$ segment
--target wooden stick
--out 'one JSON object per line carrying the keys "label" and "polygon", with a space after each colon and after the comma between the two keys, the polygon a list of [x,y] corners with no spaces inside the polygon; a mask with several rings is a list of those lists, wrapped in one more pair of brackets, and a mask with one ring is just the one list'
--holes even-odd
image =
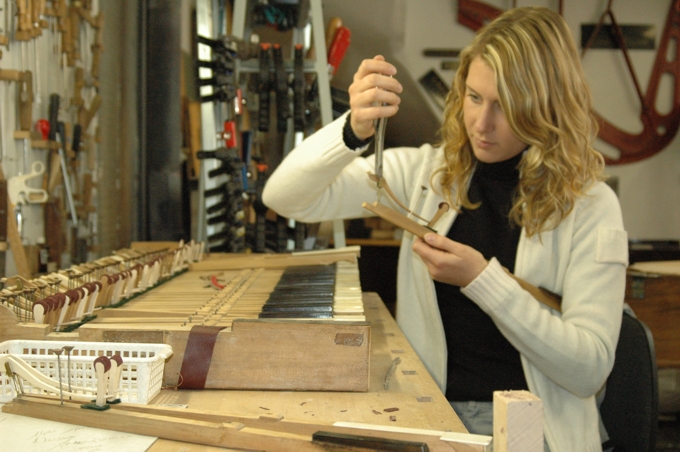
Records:
{"label": "wooden stick", "polygon": [[312,434],[320,430],[356,436],[426,443],[429,451],[440,452],[455,450],[461,452],[483,452],[487,449],[492,438],[476,435],[458,434],[453,436],[446,432],[417,429],[391,428],[364,424],[344,425],[326,425],[286,420],[276,416],[253,416],[231,415],[193,410],[126,404],[111,405],[111,410],[104,412],[88,412],[79,409],[78,405],[68,402],[62,407],[47,398],[23,397],[5,405],[2,412],[29,416],[42,419],[66,421],[73,424],[138,434],[191,443],[248,450],[264,450],[327,451],[328,445],[312,443]]}
{"label": "wooden stick", "polygon": [[120,381],[121,371],[122,373],[123,358],[118,354],[116,354],[110,358],[111,365],[111,369],[109,374],[109,378],[108,393],[107,399],[111,401],[116,399],[116,397]]}
{"label": "wooden stick", "polygon": [[95,404],[99,407],[102,407],[106,405],[106,391],[108,384],[108,379],[111,366],[111,360],[105,356],[100,356],[94,360],[94,366],[97,378],[97,391]]}
{"label": "wooden stick", "polygon": [[395,210],[377,202],[371,204],[364,202],[361,206],[384,219],[390,222],[396,226],[414,234],[422,239],[425,235],[425,234],[435,232],[435,231],[408,218]]}
{"label": "wooden stick", "polygon": [[438,210],[430,221],[427,226],[431,229],[439,220],[450,208],[450,207],[447,202],[443,202],[439,204],[439,206]]}

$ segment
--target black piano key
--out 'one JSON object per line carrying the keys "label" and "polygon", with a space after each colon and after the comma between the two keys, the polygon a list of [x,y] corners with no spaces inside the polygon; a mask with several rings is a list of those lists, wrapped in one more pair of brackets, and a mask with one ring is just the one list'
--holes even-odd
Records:
{"label": "black piano key", "polygon": [[332,319],[332,312],[316,312],[294,311],[289,311],[285,312],[261,312],[258,317],[263,319],[270,318],[299,319]]}
{"label": "black piano key", "polygon": [[326,304],[310,304],[306,305],[290,304],[286,304],[284,305],[264,305],[262,308],[262,312],[284,312],[289,311],[312,312],[333,312],[333,306]]}
{"label": "black piano key", "polygon": [[336,279],[336,265],[320,265],[289,267],[285,269],[276,286],[263,306],[259,318],[332,318],[333,302]]}

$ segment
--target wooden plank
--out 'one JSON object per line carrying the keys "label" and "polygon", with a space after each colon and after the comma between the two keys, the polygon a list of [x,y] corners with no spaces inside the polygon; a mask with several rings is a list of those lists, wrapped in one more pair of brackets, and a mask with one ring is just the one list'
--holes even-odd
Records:
{"label": "wooden plank", "polygon": [[355,253],[336,253],[338,254],[302,255],[243,255],[243,258],[212,259],[205,259],[199,262],[189,264],[189,271],[210,271],[229,270],[245,268],[263,268],[267,269],[278,268],[284,268],[290,266],[319,265],[326,265],[341,261],[356,262],[357,256]]}
{"label": "wooden plank", "polygon": [[68,405],[60,406],[59,401],[37,403],[27,399],[16,399],[12,402],[3,406],[3,412],[42,419],[62,422],[66,420],[72,424],[169,439],[192,443],[251,450],[270,450],[323,451],[324,448],[313,444],[308,437],[288,433],[246,428],[241,424],[217,423],[154,415],[147,413],[137,413],[118,410],[97,411],[82,409],[78,406]]}
{"label": "wooden plank", "polygon": [[171,250],[178,248],[178,241],[140,241],[138,242],[132,242],[130,248],[134,250],[151,251],[161,251],[166,249]]}
{"label": "wooden plank", "polygon": [[671,261],[661,261],[637,262],[629,267],[629,272],[637,272],[650,273],[662,275],[671,275],[680,276],[680,261],[676,260]]}
{"label": "wooden plank", "polygon": [[388,441],[397,447],[415,443],[423,444],[425,449],[435,452],[455,450],[459,452],[484,452],[491,438],[484,444],[477,435],[459,435],[455,438],[442,431],[395,428],[387,429],[365,424],[351,424],[325,425],[314,422],[305,422],[286,420],[279,416],[244,416],[185,409],[161,408],[150,406],[127,404],[111,405],[108,411],[83,411],[78,403],[67,399],[62,407],[56,398],[26,396],[3,407],[4,412],[57,421],[66,421],[73,424],[138,434],[198,444],[253,450],[313,450],[328,450],[328,446],[312,441],[312,435],[320,431],[343,435],[355,440],[359,438]]}
{"label": "wooden plank", "polygon": [[493,396],[494,414],[493,420],[494,452],[542,452],[544,448],[543,425],[543,413],[542,402],[538,397],[527,391],[496,391]]}
{"label": "wooden plank", "polygon": [[[680,368],[680,327],[680,296],[680,277],[672,274],[637,273],[630,270],[627,276],[626,296],[625,300],[633,310],[636,316],[650,328],[654,341],[657,363],[659,367],[671,367]],[[650,267],[659,270],[658,264]],[[667,264],[670,269],[673,264]]]}
{"label": "wooden plank", "polygon": [[[278,321],[244,321],[235,321],[231,332],[220,332],[213,355],[213,362],[207,375],[206,388],[257,389],[339,391],[367,391],[369,382],[370,344],[370,324],[338,325],[338,322],[318,323],[312,322],[306,323]],[[178,343],[173,349],[183,352]],[[171,342],[174,334],[169,334]],[[354,340],[345,340],[348,336]],[[172,365],[168,370],[172,373]]]}
{"label": "wooden plank", "polygon": [[[367,391],[369,383],[370,351],[370,325],[366,323],[346,323],[336,322],[268,320],[235,320],[231,331],[222,331],[218,334],[205,386],[208,389],[250,389],[336,391]],[[179,328],[162,324],[156,327],[147,323],[140,325],[141,330],[134,325],[119,322],[114,324],[88,324],[79,328],[80,340],[132,342],[138,341],[146,331],[155,340],[162,337],[164,343],[173,346],[173,356],[166,362],[164,374],[164,385],[175,386],[179,383],[179,375],[190,332],[190,326]]]}
{"label": "wooden plank", "polygon": [[373,203],[364,202],[361,206],[398,227],[410,232],[419,237],[422,238],[428,233],[437,232],[410,219],[398,212],[384,205],[377,202]]}
{"label": "wooden plank", "polygon": [[7,306],[0,305],[0,342],[17,339],[34,340],[44,340],[50,332],[50,326],[46,324],[39,325],[34,323],[20,324],[18,319]]}

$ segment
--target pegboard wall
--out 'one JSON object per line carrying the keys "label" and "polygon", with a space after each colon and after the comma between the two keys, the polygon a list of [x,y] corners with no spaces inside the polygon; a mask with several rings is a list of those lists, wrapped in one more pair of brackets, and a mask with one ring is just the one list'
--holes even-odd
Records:
{"label": "pegboard wall", "polygon": [[[102,100],[99,94],[99,62],[103,51],[102,34],[104,23],[98,0],[0,0],[0,190],[6,187],[7,208],[0,205],[0,243],[4,243],[0,259],[5,265],[1,276],[21,275],[28,278],[39,272],[52,271],[89,260],[89,255],[96,246],[97,226],[96,204],[98,145],[99,140],[98,111]],[[6,234],[2,229],[7,223]]]}

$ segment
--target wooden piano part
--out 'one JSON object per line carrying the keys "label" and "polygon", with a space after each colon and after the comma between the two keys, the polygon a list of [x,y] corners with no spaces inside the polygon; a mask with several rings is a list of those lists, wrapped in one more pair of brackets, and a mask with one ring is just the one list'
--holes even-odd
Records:
{"label": "wooden piano part", "polygon": [[[33,339],[67,339],[100,342],[164,343],[173,346],[174,353],[165,366],[164,384],[175,386],[181,382],[180,371],[192,328],[196,325],[220,327],[205,384],[209,388],[367,391],[369,378],[370,324],[365,321],[357,262],[358,248],[320,253],[316,252],[292,255],[218,255],[209,258],[211,266],[227,270],[212,271],[191,270],[193,264],[200,268],[201,262],[167,253],[140,268],[139,260],[150,255],[130,250],[111,257],[93,269],[86,266],[56,277],[61,291],[36,301],[19,290],[5,295],[4,302],[13,301],[12,309],[25,315],[21,321],[6,309],[0,312],[0,320],[13,337],[25,337],[18,330],[25,329]],[[282,276],[289,272],[310,271],[320,268],[334,268],[333,305],[327,306],[315,299],[320,292],[307,296],[301,290],[286,286],[276,297],[272,296]],[[278,317],[283,306],[294,309],[293,318],[262,319],[264,310]],[[46,294],[47,282],[22,282],[22,287]],[[63,328],[82,318],[81,314],[87,317],[87,322],[67,333]],[[178,262],[190,262],[188,271],[174,274],[172,269],[183,268]],[[319,286],[309,280],[301,285],[318,290]],[[166,277],[164,284],[153,283],[159,275]],[[40,329],[37,320],[50,327]],[[252,261],[263,266],[252,268]],[[298,274],[291,279],[303,278]]]}
{"label": "wooden piano part", "polygon": [[146,251],[122,250],[111,256],[31,280],[27,280],[19,276],[3,280],[3,287],[0,293],[0,303],[13,313],[19,322],[49,325],[50,331],[62,331],[86,321],[102,308],[119,304],[136,295],[185,270],[189,261],[200,259],[202,252],[201,244],[190,243],[171,249]]}
{"label": "wooden piano part", "polygon": [[[164,384],[174,386],[180,383],[180,373],[191,329],[195,325],[224,327],[217,335],[211,362],[204,388],[342,391],[367,391],[369,382],[370,348],[370,325],[365,319],[357,264],[344,261],[344,254],[334,254],[339,261],[332,265],[285,267],[286,258],[272,258],[278,268],[246,268],[248,260],[240,256],[233,258],[245,268],[219,271],[190,271],[128,302],[123,308],[102,310],[96,319],[78,328],[80,341],[161,342],[172,346],[174,355],[165,365]],[[303,288],[315,285],[305,280],[298,289],[285,288],[284,293],[294,302],[293,317],[263,318],[265,307],[285,272],[293,268],[307,272],[318,269],[335,271],[334,297],[331,316],[326,316],[315,310],[318,291],[307,297]],[[310,307],[301,301],[316,303],[311,311],[305,312]],[[291,262],[300,263],[299,256],[291,256]],[[225,267],[236,266],[235,262],[223,262]],[[320,261],[327,262],[329,256],[321,256]],[[300,273],[294,273],[294,277],[301,278]],[[215,284],[222,288],[216,291]]]}

